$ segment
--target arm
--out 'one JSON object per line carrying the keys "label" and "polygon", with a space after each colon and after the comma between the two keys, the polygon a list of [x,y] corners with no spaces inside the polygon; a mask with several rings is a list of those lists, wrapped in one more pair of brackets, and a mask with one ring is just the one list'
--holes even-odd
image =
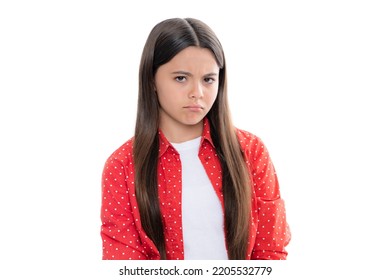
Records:
{"label": "arm", "polygon": [[128,176],[123,163],[112,157],[107,160],[104,169],[102,179],[102,193],[101,216],[102,225],[101,226],[101,232],[103,251],[103,259],[113,259],[117,260],[132,259],[137,260],[146,259],[146,255],[140,241],[139,234],[135,224],[135,218],[132,209],[129,197],[129,193],[128,182],[132,180]]}
{"label": "arm", "polygon": [[285,206],[280,194],[278,179],[273,165],[268,152],[261,140],[255,137],[251,142],[249,150],[250,165],[253,184],[256,202],[257,212],[257,223],[258,223],[254,245],[250,259],[284,260],[287,256],[287,252],[285,248],[288,244],[290,240],[290,234],[289,227],[286,220]]}

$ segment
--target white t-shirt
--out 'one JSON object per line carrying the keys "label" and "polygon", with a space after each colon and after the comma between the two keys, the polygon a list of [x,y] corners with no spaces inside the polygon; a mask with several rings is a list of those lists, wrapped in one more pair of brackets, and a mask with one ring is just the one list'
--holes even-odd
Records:
{"label": "white t-shirt", "polygon": [[205,259],[210,260],[224,260],[228,259],[225,241],[223,212],[221,204],[203,166],[198,156],[201,137],[185,142],[177,144],[171,143],[180,155],[182,167],[182,217],[183,231],[184,253],[184,259],[193,260]]}

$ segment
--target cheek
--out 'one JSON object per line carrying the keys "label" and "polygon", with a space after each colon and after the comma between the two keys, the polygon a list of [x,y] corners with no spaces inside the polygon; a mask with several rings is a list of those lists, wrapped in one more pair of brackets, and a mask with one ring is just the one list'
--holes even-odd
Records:
{"label": "cheek", "polygon": [[174,98],[174,97],[177,93],[177,87],[171,83],[167,82],[157,87],[157,91],[159,98]]}
{"label": "cheek", "polygon": [[173,90],[165,87],[164,89],[159,89],[161,90],[157,92],[157,95],[160,106],[166,107],[166,109],[171,108],[169,107],[175,106],[176,102],[177,104],[179,99],[178,97]]}
{"label": "cheek", "polygon": [[159,103],[159,104],[163,106],[168,103],[169,99],[164,93],[165,92],[158,91],[157,95]]}
{"label": "cheek", "polygon": [[214,103],[215,99],[216,100],[218,93],[218,88],[214,89],[210,92],[211,93],[207,95],[208,99],[206,100],[210,103]]}
{"label": "cheek", "polygon": [[160,103],[165,103],[170,100],[170,95],[169,93],[171,92],[167,86],[166,85],[162,86],[160,85],[156,87],[157,95],[158,99]]}

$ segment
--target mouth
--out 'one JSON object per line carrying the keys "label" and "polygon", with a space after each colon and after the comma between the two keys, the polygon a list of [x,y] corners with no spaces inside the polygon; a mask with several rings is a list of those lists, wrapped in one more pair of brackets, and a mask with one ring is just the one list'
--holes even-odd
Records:
{"label": "mouth", "polygon": [[198,112],[203,110],[204,108],[200,105],[187,105],[189,106],[185,106],[182,108],[187,109],[194,112]]}
{"label": "mouth", "polygon": [[185,108],[193,108],[202,109],[204,108],[200,105],[189,105],[184,107]]}

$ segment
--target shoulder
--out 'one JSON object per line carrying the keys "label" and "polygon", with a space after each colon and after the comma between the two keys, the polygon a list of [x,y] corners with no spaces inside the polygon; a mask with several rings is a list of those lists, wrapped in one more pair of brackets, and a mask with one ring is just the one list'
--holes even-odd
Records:
{"label": "shoulder", "polygon": [[256,153],[266,151],[265,145],[264,144],[261,138],[254,134],[245,130],[240,129],[236,128],[236,131],[237,137],[242,149],[246,154],[249,153]]}
{"label": "shoulder", "polygon": [[133,157],[133,146],[134,138],[131,138],[124,143],[119,147],[107,158],[106,162],[106,166],[109,165],[118,165],[127,166],[132,163]]}

